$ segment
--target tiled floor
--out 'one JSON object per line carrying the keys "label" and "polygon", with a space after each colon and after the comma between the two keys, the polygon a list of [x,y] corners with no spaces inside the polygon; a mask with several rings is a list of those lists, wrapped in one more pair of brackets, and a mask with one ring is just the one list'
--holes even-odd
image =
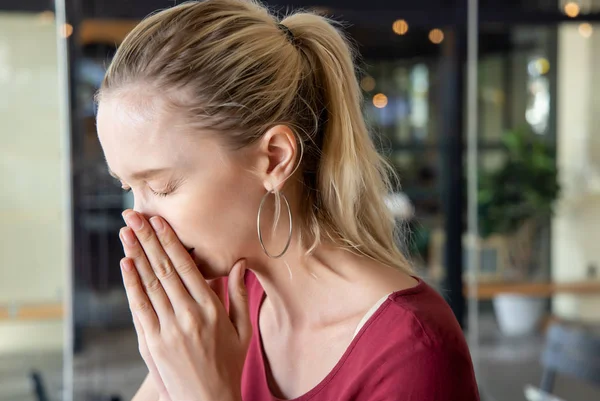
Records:
{"label": "tiled floor", "polygon": [[[146,373],[146,369],[138,354],[135,334],[130,330],[96,330],[87,334],[85,351],[77,356],[75,362],[75,401],[100,401],[96,396],[118,394],[125,400],[130,400]],[[482,401],[518,401],[525,400],[523,393],[524,386],[528,384],[538,385],[542,373],[538,362],[543,343],[540,337],[509,339],[499,335],[492,316],[482,318],[480,323],[481,341],[478,352],[479,358],[479,373],[478,378],[482,391]],[[0,357],[0,401],[33,401],[27,378],[28,371],[34,367],[42,372],[48,389],[52,396],[51,401],[58,401],[60,397],[61,369],[61,354],[48,354],[46,355],[23,355],[8,357]],[[600,389],[570,378],[558,377],[555,393],[566,401],[600,401]]]}

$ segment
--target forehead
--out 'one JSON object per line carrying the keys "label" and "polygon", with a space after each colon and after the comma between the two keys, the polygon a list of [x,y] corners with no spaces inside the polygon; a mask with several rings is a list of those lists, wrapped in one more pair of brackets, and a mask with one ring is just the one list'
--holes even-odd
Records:
{"label": "forehead", "polygon": [[161,103],[157,100],[152,100],[139,96],[112,96],[102,100],[99,105],[97,121],[98,136],[110,169],[122,177],[140,170],[169,167],[185,163],[190,152],[185,150],[194,145],[195,139],[182,129],[176,117],[161,111]]}

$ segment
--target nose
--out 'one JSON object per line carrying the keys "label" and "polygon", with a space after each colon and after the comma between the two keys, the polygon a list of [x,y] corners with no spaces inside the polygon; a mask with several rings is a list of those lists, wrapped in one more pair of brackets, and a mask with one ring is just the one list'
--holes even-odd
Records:
{"label": "nose", "polygon": [[133,210],[139,213],[144,216],[144,218],[148,219],[153,216],[157,215],[157,214],[150,206],[147,202],[142,202],[139,198],[135,197],[134,200],[133,206]]}

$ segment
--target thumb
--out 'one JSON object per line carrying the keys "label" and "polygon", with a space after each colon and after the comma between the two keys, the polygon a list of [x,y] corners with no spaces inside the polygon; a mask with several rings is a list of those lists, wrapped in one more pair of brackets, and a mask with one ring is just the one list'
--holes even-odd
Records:
{"label": "thumb", "polygon": [[230,305],[229,311],[230,319],[237,331],[240,339],[244,344],[249,342],[252,335],[252,330],[250,316],[247,291],[244,280],[246,268],[246,260],[239,260],[233,267],[229,275],[228,284],[229,301]]}

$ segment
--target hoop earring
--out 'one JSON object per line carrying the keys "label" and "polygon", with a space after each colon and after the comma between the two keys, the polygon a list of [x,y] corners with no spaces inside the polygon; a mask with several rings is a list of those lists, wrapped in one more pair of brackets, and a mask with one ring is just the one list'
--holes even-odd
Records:
{"label": "hoop earring", "polygon": [[258,238],[261,246],[264,252],[269,258],[276,259],[282,257],[287,251],[290,245],[292,236],[292,216],[290,206],[288,201],[284,194],[279,194],[283,199],[288,211],[289,223],[289,229],[288,238],[284,248],[280,254],[273,255],[267,250],[263,240],[260,223],[261,221],[261,215],[262,209],[266,200],[271,193],[275,194],[273,190],[269,190],[262,198],[259,206],[257,218],[257,226]]}

